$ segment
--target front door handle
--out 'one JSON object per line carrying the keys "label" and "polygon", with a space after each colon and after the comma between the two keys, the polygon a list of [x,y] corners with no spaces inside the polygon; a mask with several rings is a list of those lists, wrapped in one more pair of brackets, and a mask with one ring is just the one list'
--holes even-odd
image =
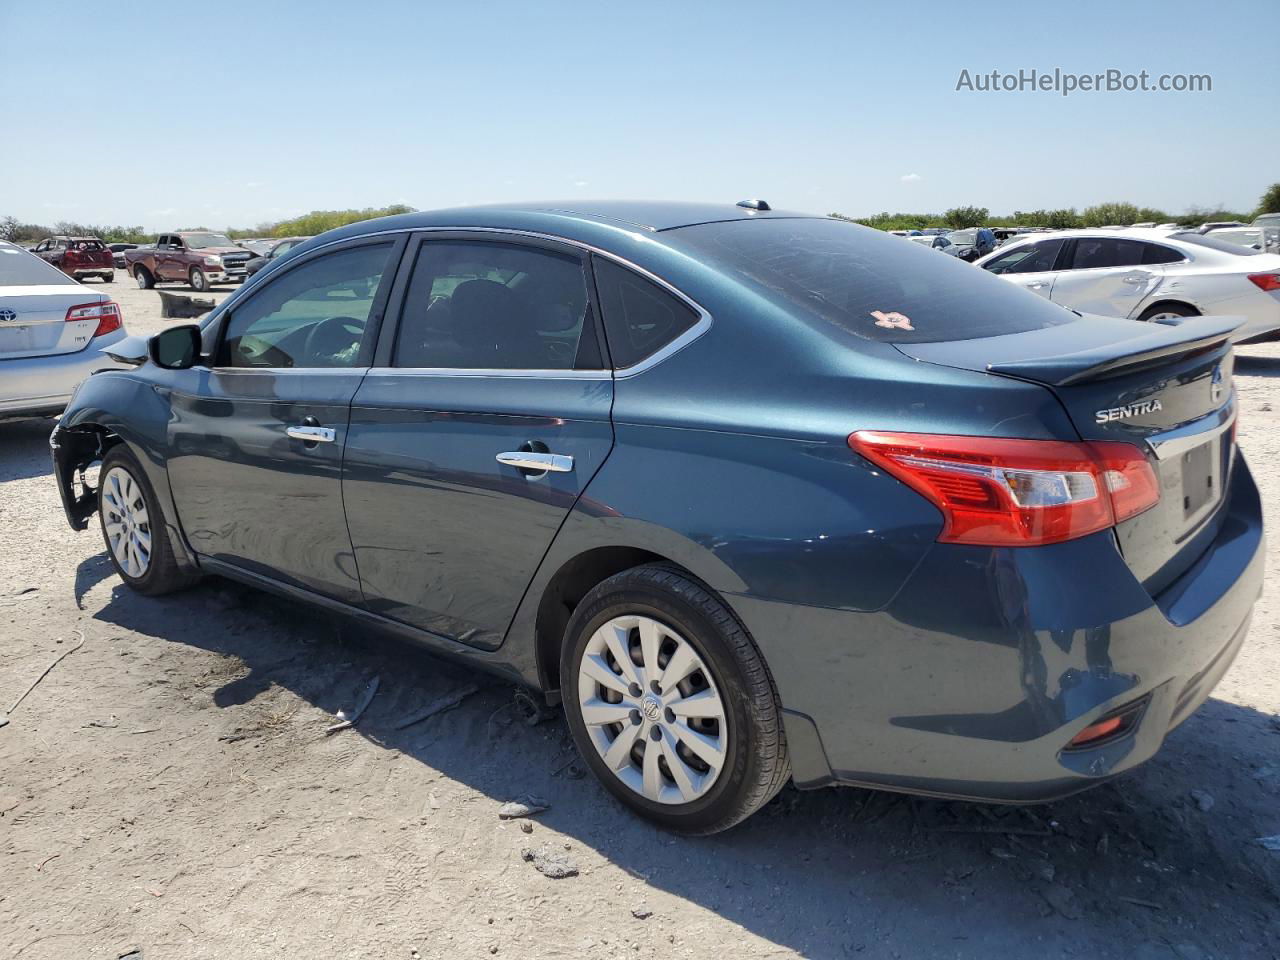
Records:
{"label": "front door handle", "polygon": [[573,456],[529,451],[500,452],[495,458],[499,463],[525,470],[544,472],[570,472],[573,468],[574,461]]}
{"label": "front door handle", "polygon": [[1040,289],[1048,284],[1044,281],[1033,281],[1025,283],[1026,289]]}
{"label": "front door handle", "polygon": [[332,442],[336,441],[336,431],[329,427],[309,426],[290,426],[285,429],[288,437],[309,443]]}
{"label": "front door handle", "polygon": [[1131,275],[1123,277],[1123,282],[1130,284],[1146,284],[1150,278],[1146,275]]}

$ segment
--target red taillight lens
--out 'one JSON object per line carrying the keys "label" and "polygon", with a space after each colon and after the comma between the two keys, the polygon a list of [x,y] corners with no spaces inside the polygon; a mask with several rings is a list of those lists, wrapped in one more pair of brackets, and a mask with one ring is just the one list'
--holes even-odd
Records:
{"label": "red taillight lens", "polygon": [[942,542],[995,546],[1032,546],[1074,539],[1102,530],[1152,507],[1159,501],[1159,487],[1154,471],[1142,450],[1132,444],[1117,442],[1070,442],[858,431],[848,438],[850,448],[932,501],[944,513],[944,527],[938,539]]}
{"label": "red taillight lens", "polygon": [[122,325],[122,317],[119,305],[112,301],[79,305],[69,308],[65,317],[65,322],[92,320],[97,320],[97,326],[93,335],[95,337],[120,329]]}
{"label": "red taillight lens", "polygon": [[1256,274],[1248,275],[1248,279],[1262,290],[1268,292],[1276,291],[1280,290],[1280,274],[1274,273],[1262,273]]}

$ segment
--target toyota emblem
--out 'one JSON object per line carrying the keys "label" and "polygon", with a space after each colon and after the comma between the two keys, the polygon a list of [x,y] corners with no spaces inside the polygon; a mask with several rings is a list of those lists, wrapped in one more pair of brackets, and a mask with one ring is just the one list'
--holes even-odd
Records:
{"label": "toyota emblem", "polygon": [[15,321],[18,318],[16,312],[10,309],[4,308],[0,308],[0,323],[7,323]]}

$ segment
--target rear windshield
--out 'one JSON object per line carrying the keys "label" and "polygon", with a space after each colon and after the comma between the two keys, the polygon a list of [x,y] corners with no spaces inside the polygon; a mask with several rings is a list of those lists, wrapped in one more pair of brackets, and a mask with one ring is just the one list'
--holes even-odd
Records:
{"label": "rear windshield", "polygon": [[879,231],[835,219],[778,219],[726,221],[687,227],[668,233],[668,242],[734,278],[760,290],[802,316],[811,316],[864,339],[898,343],[912,343],[972,339],[1029,331],[1068,323],[1077,318],[1067,310],[955,257],[943,256]]}
{"label": "rear windshield", "polygon": [[104,245],[101,240],[91,239],[74,239],[68,241],[68,248],[72,250],[86,252],[96,252],[104,249]]}
{"label": "rear windshield", "polygon": [[1215,238],[1212,233],[1204,235],[1193,232],[1179,232],[1168,235],[1173,239],[1190,244],[1204,247],[1221,252],[1242,256],[1258,255],[1261,251],[1256,250],[1223,240]]}
{"label": "rear windshield", "polygon": [[0,241],[0,286],[62,285],[75,285],[76,281],[38,257],[12,244]]}

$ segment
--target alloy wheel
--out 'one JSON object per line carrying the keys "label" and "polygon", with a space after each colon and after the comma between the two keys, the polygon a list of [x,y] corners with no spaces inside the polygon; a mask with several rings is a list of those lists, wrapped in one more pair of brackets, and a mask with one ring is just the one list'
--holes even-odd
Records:
{"label": "alloy wheel", "polygon": [[128,576],[136,579],[145,576],[151,561],[152,539],[148,514],[141,486],[127,470],[118,465],[110,469],[102,481],[102,503],[105,531],[112,554],[121,568]]}
{"label": "alloy wheel", "polygon": [[729,757],[729,733],[726,709],[710,668],[692,644],[670,627],[646,616],[632,615],[613,618],[596,630],[587,643],[579,664],[578,692],[581,715],[589,737],[607,767],[623,784],[650,801],[663,804],[686,804],[703,796],[715,784]]}

